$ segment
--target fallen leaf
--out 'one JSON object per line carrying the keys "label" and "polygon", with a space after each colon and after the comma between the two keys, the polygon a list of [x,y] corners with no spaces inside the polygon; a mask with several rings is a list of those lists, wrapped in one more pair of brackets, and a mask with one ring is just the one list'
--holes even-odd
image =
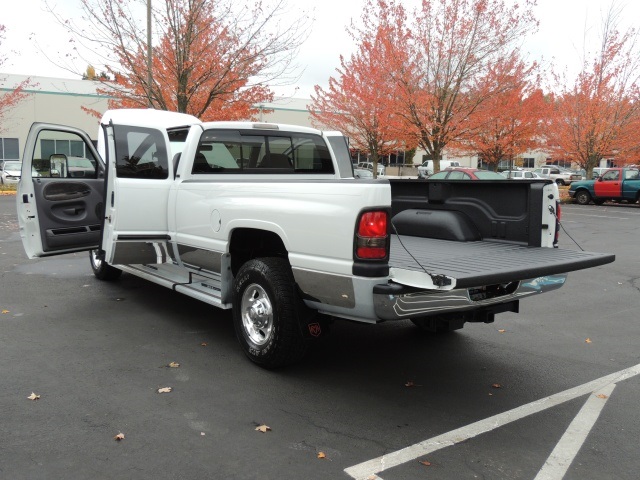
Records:
{"label": "fallen leaf", "polygon": [[588,337],[585,341],[585,343],[589,343],[588,344],[592,343],[592,340],[589,338]]}
{"label": "fallen leaf", "polygon": [[497,389],[502,388],[501,384],[495,383],[491,385],[492,388],[496,388]]}
{"label": "fallen leaf", "polygon": [[35,400],[33,401],[40,399],[40,395],[38,395],[33,392],[32,392],[30,396],[26,397],[30,400]]}
{"label": "fallen leaf", "polygon": [[124,434],[120,432],[120,433],[115,436],[114,435],[114,440],[119,441],[123,440],[125,438]]}
{"label": "fallen leaf", "polygon": [[176,362],[170,362],[168,365],[168,367],[172,368],[176,368],[180,367],[180,364]]}
{"label": "fallen leaf", "polygon": [[432,465],[431,462],[425,460],[423,461],[419,461],[420,464],[421,462],[421,464],[426,466],[430,466]]}
{"label": "fallen leaf", "polygon": [[607,399],[608,397],[607,395],[603,394],[599,394],[595,396],[598,398],[603,399]]}
{"label": "fallen leaf", "polygon": [[318,452],[317,457],[319,459],[325,459],[326,457],[325,453],[323,452]]}
{"label": "fallen leaf", "polygon": [[501,329],[497,331],[500,333],[504,333],[507,331],[505,329]]}
{"label": "fallen leaf", "polygon": [[255,430],[258,431],[265,433],[268,431],[271,431],[271,427],[270,427],[266,425],[261,425],[257,427],[256,426]]}
{"label": "fallen leaf", "polygon": [[157,393],[168,393],[172,391],[172,387],[162,387],[164,388],[159,388],[157,391]]}
{"label": "fallen leaf", "polygon": [[405,383],[405,387],[419,387],[423,385],[421,385],[416,384],[412,381],[408,381]]}
{"label": "fallen leaf", "polygon": [[207,343],[206,342],[202,342],[201,345],[202,346],[207,346]]}
{"label": "fallen leaf", "polygon": [[10,311],[5,309],[3,309],[2,312],[2,314],[6,314],[10,313]]}

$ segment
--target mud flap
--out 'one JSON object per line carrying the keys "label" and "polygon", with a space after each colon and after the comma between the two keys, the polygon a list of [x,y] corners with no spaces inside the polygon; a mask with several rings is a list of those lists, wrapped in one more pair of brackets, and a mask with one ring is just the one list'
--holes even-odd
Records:
{"label": "mud flap", "polygon": [[326,336],[329,332],[329,326],[332,321],[332,317],[322,314],[306,306],[301,300],[298,309],[298,319],[301,331],[306,341],[316,341]]}

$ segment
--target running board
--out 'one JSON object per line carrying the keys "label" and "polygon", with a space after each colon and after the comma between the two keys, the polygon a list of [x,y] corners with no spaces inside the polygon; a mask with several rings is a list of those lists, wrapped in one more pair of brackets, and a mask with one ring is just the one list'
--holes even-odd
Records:
{"label": "running board", "polygon": [[117,268],[152,282],[222,309],[232,309],[231,303],[223,303],[221,297],[222,288],[220,275],[208,272],[205,273],[188,271],[170,263],[165,264],[143,265],[116,265]]}

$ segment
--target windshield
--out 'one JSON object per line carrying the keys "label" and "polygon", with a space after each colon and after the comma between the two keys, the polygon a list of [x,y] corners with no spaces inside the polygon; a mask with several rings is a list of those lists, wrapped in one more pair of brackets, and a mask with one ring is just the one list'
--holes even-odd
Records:
{"label": "windshield", "polygon": [[446,177],[449,172],[447,171],[442,171],[430,176],[429,179],[442,179],[446,178]]}
{"label": "windshield", "polygon": [[6,162],[4,165],[4,169],[7,170],[21,170],[21,162]]}

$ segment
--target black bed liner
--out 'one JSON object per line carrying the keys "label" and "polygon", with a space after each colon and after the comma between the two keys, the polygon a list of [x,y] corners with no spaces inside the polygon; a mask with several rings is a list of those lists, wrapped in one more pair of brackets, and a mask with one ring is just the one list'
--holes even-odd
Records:
{"label": "black bed liner", "polygon": [[[501,283],[569,272],[607,264],[615,261],[615,255],[555,248],[534,247],[493,241],[480,241],[464,242],[424,238],[404,235],[391,235],[391,247],[389,264],[390,268],[418,271],[424,271],[420,264],[428,273],[443,275],[456,279],[456,288],[464,288]],[[408,254],[407,249],[414,256],[416,261]]]}

